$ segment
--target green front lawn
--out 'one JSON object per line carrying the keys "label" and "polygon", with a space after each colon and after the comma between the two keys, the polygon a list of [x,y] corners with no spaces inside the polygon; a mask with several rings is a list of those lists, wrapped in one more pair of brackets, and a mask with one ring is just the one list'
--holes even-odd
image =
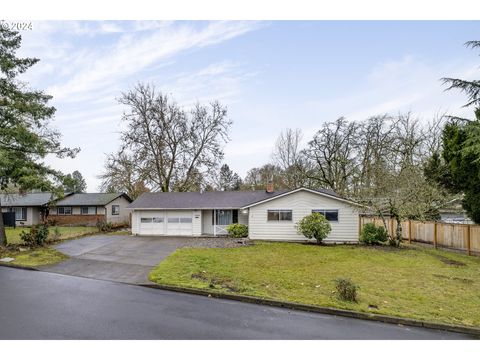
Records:
{"label": "green front lawn", "polygon": [[[57,226],[60,232],[60,236],[59,240],[69,239],[89,234],[98,233],[98,227],[76,226]],[[26,227],[18,227],[16,228],[6,228],[7,242],[10,244],[23,244],[19,234],[23,231],[28,232],[30,228]],[[49,227],[49,239],[53,238],[55,226],[51,226],[53,227]]]}
{"label": "green front lawn", "polygon": [[16,251],[4,250],[0,249],[0,258],[14,258],[15,260],[6,264],[18,265],[23,266],[34,267],[44,265],[48,265],[60,262],[68,258],[69,257],[60,252],[52,248],[45,247],[35,249],[26,251]]}
{"label": "green front lawn", "polygon": [[[190,248],[179,249],[158,265],[150,274],[150,280],[160,284],[203,289],[224,293],[230,293],[337,308],[471,326],[480,326],[480,258],[444,251],[411,246],[398,249],[387,247],[378,248],[359,246],[318,246],[288,243],[258,242],[253,246],[224,249],[206,249]],[[349,278],[360,286],[358,304],[342,301],[336,298],[334,278]]]}

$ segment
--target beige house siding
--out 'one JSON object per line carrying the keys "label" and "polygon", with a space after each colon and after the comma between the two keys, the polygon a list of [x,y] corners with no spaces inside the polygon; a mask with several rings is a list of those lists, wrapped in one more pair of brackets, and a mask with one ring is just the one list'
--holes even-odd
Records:
{"label": "beige house siding", "polygon": [[[122,196],[118,198],[106,205],[106,218],[107,222],[116,223],[129,223],[131,210],[126,207],[131,203]],[[112,215],[112,205],[119,205],[120,207],[119,215]]]}
{"label": "beige house siding", "polygon": [[[37,207],[29,207],[22,206],[18,207],[12,207],[15,208],[26,208],[26,220],[17,220],[16,222],[16,226],[30,226],[39,224],[42,222],[41,209]],[[10,207],[2,207],[1,211],[3,212],[7,212],[9,208]]]}
{"label": "beige house siding", "polygon": [[[325,242],[358,242],[358,227],[359,215],[358,210],[348,203],[304,190],[299,191],[249,208],[249,239],[260,240],[299,241],[306,241],[305,237],[297,233],[295,224],[305,216],[310,214],[313,209],[339,210],[339,222],[331,222],[332,231]],[[292,210],[292,221],[267,221],[267,210]]]}

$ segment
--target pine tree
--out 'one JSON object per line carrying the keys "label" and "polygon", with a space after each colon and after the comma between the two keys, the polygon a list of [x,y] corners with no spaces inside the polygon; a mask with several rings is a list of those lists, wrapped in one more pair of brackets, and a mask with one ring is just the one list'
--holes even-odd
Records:
{"label": "pine tree", "polygon": [[[51,97],[38,90],[31,90],[24,82],[20,82],[17,77],[39,61],[35,58],[19,58],[15,55],[21,44],[21,37],[19,33],[0,26],[0,191],[4,191],[9,186],[16,186],[22,191],[37,189],[45,191],[57,191],[54,181],[60,181],[63,177],[61,173],[44,164],[43,160],[49,153],[59,157],[74,157],[80,149],[71,149],[62,147],[60,143],[61,134],[49,127],[49,122],[55,112],[55,108],[47,104]],[[6,245],[6,236],[2,217],[0,215],[0,246]]]}

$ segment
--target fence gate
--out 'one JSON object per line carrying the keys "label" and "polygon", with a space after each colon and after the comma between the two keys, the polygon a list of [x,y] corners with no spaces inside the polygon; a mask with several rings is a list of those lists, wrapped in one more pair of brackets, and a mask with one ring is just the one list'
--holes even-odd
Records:
{"label": "fence gate", "polygon": [[6,213],[2,213],[3,221],[4,225],[10,227],[16,227],[15,214],[14,212],[4,212]]}

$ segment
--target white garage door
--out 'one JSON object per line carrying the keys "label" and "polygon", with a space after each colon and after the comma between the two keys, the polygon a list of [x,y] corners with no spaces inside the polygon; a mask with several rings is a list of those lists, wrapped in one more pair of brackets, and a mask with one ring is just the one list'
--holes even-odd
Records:
{"label": "white garage door", "polygon": [[154,212],[150,211],[148,212],[142,212],[140,215],[140,234],[147,235],[165,235],[165,212],[159,211]]}
{"label": "white garage door", "polygon": [[166,229],[167,235],[178,235],[191,236],[193,233],[192,215],[193,215],[192,211],[168,211],[166,219]]}

